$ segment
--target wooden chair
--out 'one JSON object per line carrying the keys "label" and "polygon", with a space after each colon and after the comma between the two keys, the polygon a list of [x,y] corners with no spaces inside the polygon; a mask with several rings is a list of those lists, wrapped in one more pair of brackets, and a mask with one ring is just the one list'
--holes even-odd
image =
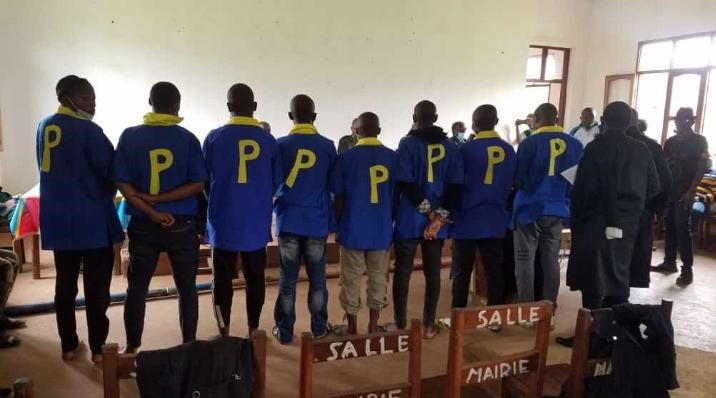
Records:
{"label": "wooden chair", "polygon": [[[118,344],[105,344],[102,348],[103,364],[103,385],[105,398],[120,398],[119,380],[133,378],[136,371],[136,354],[120,354],[118,350]],[[253,398],[266,398],[266,362],[267,340],[265,331],[260,330],[253,333],[251,337],[253,348],[253,367],[254,375]]]}
{"label": "wooden chair", "polygon": [[[405,397],[416,398],[420,397],[421,375],[421,359],[422,325],[419,320],[412,320],[410,331],[405,330],[331,338],[315,341],[310,333],[303,333],[301,348],[300,389],[299,398],[313,398],[313,365],[316,363],[403,352],[409,352],[408,382],[394,385],[371,388],[364,388],[332,396],[331,398],[386,397]],[[333,351],[338,344],[344,347],[350,344],[355,348],[351,352],[356,354],[345,358],[340,353],[336,355]]]}
{"label": "wooden chair", "polygon": [[[525,398],[542,398],[542,393],[553,305],[548,301],[484,307],[476,307],[453,309],[450,328],[446,391],[445,398],[460,398],[462,385],[480,384],[502,379],[503,397],[508,390],[520,390]],[[531,322],[536,325],[535,347],[527,351],[463,365],[464,330],[485,328],[493,323],[503,326],[512,325]],[[510,386],[509,381],[518,383]],[[521,381],[516,380],[519,375]]]}
{"label": "wooden chair", "polygon": [[[576,324],[574,345],[572,353],[571,363],[569,367],[564,367],[555,368],[556,371],[566,371],[567,373],[563,378],[567,383],[567,398],[582,398],[585,394],[585,386],[587,379],[605,376],[611,374],[611,358],[607,357],[603,358],[589,358],[589,351],[593,329],[593,319],[591,311],[583,308],[579,310]],[[673,305],[671,301],[662,300],[661,305],[662,310],[666,316],[670,318]]]}
{"label": "wooden chair", "polygon": [[13,398],[34,398],[34,392],[33,383],[31,379],[27,378],[22,378],[16,380],[13,385],[13,394],[14,392]]}

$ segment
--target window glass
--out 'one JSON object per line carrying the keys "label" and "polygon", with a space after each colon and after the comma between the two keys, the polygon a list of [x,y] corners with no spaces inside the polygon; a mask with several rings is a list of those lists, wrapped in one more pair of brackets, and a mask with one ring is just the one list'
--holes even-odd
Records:
{"label": "window glass", "polygon": [[638,89],[636,103],[636,108],[639,113],[640,118],[646,120],[648,125],[647,135],[659,142],[661,142],[664,118],[666,95],[666,91],[668,80],[668,73],[653,73],[640,75],[638,79]]}
{"label": "window glass", "polygon": [[638,71],[658,70],[670,69],[673,48],[673,42],[669,40],[670,41],[663,41],[646,44],[641,47],[641,51],[639,59],[639,64]]}
{"label": "window glass", "polygon": [[677,41],[674,47],[672,68],[684,68],[701,67],[706,66],[709,62],[711,46],[711,37],[706,36],[691,38]]}

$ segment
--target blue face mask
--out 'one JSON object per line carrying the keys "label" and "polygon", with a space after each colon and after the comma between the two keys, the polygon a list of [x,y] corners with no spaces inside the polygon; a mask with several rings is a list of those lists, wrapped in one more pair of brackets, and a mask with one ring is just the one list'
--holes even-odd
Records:
{"label": "blue face mask", "polygon": [[465,132],[458,132],[457,134],[457,138],[462,141],[465,139]]}

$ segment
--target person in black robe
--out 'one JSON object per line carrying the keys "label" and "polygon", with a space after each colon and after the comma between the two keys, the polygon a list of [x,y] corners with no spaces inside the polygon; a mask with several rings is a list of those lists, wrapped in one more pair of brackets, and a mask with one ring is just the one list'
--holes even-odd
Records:
{"label": "person in black robe", "polygon": [[[582,295],[582,307],[593,309],[609,306],[629,301],[630,263],[642,213],[647,201],[655,197],[661,190],[658,175],[650,153],[645,144],[627,136],[625,132],[630,123],[631,109],[626,103],[618,101],[607,105],[601,121],[606,125],[605,131],[599,135],[585,148],[571,193],[571,221],[572,243],[567,271],[567,285],[573,290],[580,290]],[[574,339],[557,337],[557,342],[570,347]]]}
{"label": "person in black robe", "polygon": [[626,131],[627,136],[644,143],[648,149],[656,168],[660,184],[660,190],[657,196],[647,201],[639,223],[639,227],[635,241],[630,270],[630,286],[638,288],[648,288],[650,283],[650,275],[654,234],[654,218],[663,216],[672,181],[672,177],[664,151],[659,143],[643,134],[647,127],[646,122],[639,120],[637,111],[632,108],[631,113],[631,124]]}

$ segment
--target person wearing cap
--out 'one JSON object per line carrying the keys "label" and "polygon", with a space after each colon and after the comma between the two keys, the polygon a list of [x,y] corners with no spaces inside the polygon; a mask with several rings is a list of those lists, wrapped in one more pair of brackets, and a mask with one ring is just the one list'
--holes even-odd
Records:
{"label": "person wearing cap", "polygon": [[690,223],[690,215],[697,186],[704,172],[708,169],[710,161],[707,141],[703,136],[694,132],[693,127],[695,120],[693,109],[689,108],[680,108],[675,116],[676,134],[668,139],[664,145],[664,150],[673,178],[665,214],[666,237],[665,242],[665,255],[663,263],[651,268],[653,272],[670,273],[677,273],[676,256],[678,251],[682,261],[681,273],[676,282],[680,286],[687,286],[693,282],[693,240]]}

